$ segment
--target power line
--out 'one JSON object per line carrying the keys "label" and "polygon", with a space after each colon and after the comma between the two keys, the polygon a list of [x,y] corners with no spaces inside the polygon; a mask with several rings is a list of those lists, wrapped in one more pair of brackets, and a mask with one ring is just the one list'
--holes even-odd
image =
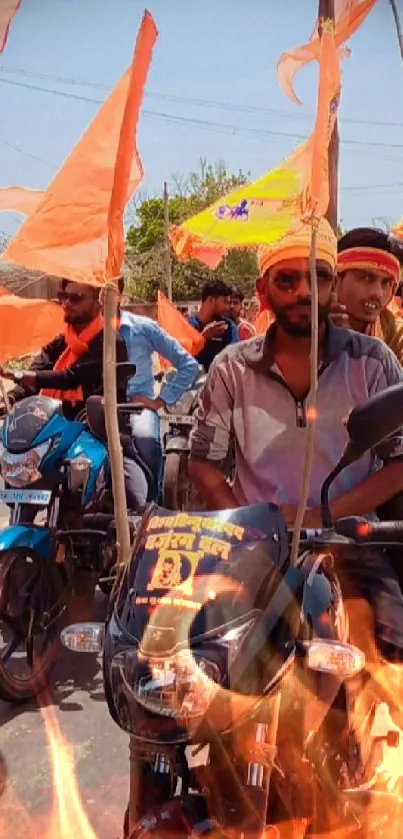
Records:
{"label": "power line", "polygon": [[[146,117],[158,118],[176,123],[192,125],[211,131],[221,131],[235,135],[254,137],[261,139],[269,138],[273,140],[285,138],[300,142],[305,140],[306,136],[294,133],[255,128],[247,128],[224,123],[188,117],[144,109],[142,113]],[[41,86],[0,78],[0,83],[11,85],[67,98],[99,105],[103,104],[103,100],[93,98],[65,91],[59,91]],[[341,144],[359,147],[364,147],[392,149],[403,149],[403,143],[389,143],[348,139],[343,139]]]}
{"label": "power line", "polygon": [[[314,115],[310,113],[297,112],[293,113],[274,108],[266,108],[241,104],[232,104],[203,98],[146,91],[146,97],[160,99],[173,102],[192,104],[199,106],[245,113],[253,113],[265,115],[273,115],[291,119],[305,119],[312,120]],[[100,83],[68,77],[41,73],[35,73],[19,68],[10,68],[0,64],[0,72],[13,75],[21,75],[27,77],[55,81],[62,84],[95,89],[109,92],[110,88],[106,85]],[[368,120],[349,117],[343,117],[343,122],[370,126],[393,127],[403,127],[403,122],[398,122],[379,120]]]}

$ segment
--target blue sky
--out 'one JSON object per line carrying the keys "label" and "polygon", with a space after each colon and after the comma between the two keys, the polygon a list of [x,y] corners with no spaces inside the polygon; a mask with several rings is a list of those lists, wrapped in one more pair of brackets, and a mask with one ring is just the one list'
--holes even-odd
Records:
{"label": "blue sky", "polygon": [[[146,174],[141,190],[149,196],[161,191],[164,178],[170,182],[172,173],[186,174],[203,156],[210,162],[224,160],[229,170],[243,169],[256,178],[284,158],[311,130],[315,105],[317,67],[305,68],[296,78],[296,89],[304,104],[299,108],[286,100],[276,82],[276,62],[282,51],[307,40],[314,25],[318,0],[151,0],[147,3],[159,30],[140,123],[139,146]],[[131,61],[135,37],[144,6],[139,0],[24,0],[14,20],[7,46],[0,58],[0,184],[44,188],[97,111],[97,101],[104,98]],[[340,116],[341,150],[341,180],[340,215],[344,226],[396,221],[403,215],[403,68],[388,0],[378,0],[375,8],[351,42],[352,56],[343,63],[343,92]],[[12,235],[18,227],[19,216],[3,213],[0,218],[0,230]],[[59,91],[56,95],[28,86]]]}

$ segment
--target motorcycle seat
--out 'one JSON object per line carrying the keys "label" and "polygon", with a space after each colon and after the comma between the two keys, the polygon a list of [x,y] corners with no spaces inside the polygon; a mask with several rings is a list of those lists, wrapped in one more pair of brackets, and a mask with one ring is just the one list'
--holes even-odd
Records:
{"label": "motorcycle seat", "polygon": [[[121,445],[122,445],[123,456],[135,461],[138,466],[142,469],[146,478],[148,490],[147,501],[155,500],[157,494],[157,485],[152,470],[139,453],[128,429],[127,420],[127,414],[120,414],[118,409],[118,419]],[[107,437],[105,421],[105,415],[103,398],[97,395],[93,395],[87,400],[86,409],[87,424],[92,434],[103,443],[107,445]]]}

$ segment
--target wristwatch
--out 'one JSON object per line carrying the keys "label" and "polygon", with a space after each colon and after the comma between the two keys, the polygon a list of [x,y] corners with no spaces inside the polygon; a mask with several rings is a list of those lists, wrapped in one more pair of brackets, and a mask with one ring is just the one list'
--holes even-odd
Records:
{"label": "wristwatch", "polygon": [[13,373],[13,378],[16,384],[17,383],[18,384],[24,377],[24,372],[19,370],[18,370]]}

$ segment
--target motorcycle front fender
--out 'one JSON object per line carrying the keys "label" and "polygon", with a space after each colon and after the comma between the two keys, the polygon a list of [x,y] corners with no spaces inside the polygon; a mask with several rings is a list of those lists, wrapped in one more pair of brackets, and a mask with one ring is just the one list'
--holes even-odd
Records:
{"label": "motorcycle front fender", "polygon": [[51,533],[47,528],[28,525],[13,525],[0,532],[0,552],[24,548],[28,549],[34,552],[43,559],[48,559],[52,554],[52,537]]}
{"label": "motorcycle front fender", "polygon": [[189,439],[184,436],[179,436],[175,437],[171,437],[167,440],[165,448],[165,455],[171,452],[188,453],[190,449],[189,444]]}

